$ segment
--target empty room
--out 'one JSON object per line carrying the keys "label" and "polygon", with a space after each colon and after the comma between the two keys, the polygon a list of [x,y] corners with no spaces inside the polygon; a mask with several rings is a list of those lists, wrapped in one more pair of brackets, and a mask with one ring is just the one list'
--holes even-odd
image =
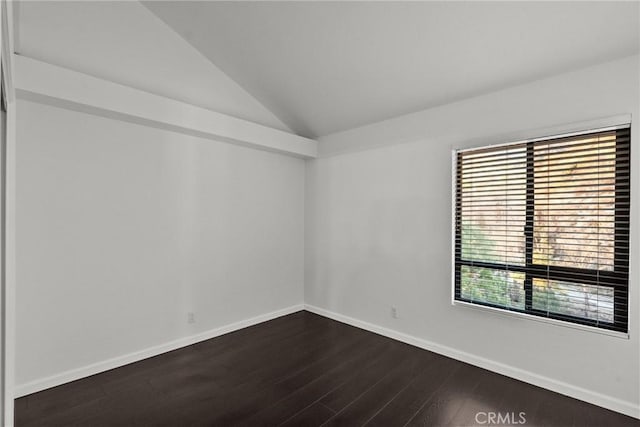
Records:
{"label": "empty room", "polygon": [[640,42],[640,1],[65,1],[1,0],[2,95],[0,125],[0,426],[381,426],[640,426]]}

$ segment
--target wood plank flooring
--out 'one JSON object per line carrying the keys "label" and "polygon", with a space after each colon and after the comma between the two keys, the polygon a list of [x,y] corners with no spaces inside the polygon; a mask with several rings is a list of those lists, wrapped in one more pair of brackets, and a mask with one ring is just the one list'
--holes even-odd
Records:
{"label": "wood plank flooring", "polygon": [[302,311],[152,358],[24,397],[16,400],[16,426],[280,426],[458,426],[487,425],[487,416],[477,413],[499,413],[514,425],[523,411],[527,426],[640,426],[640,421],[371,333]]}

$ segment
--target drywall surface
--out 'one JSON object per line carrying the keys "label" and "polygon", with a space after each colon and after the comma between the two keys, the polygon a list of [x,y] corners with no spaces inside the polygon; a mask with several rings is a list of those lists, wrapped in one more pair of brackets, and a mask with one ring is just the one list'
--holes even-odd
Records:
{"label": "drywall surface", "polygon": [[285,131],[291,131],[283,122],[149,10],[138,1],[55,1],[30,1],[19,3],[17,16],[15,49],[18,54],[142,90]]}
{"label": "drywall surface", "polygon": [[[17,201],[17,358],[16,386],[186,337],[297,304],[302,304],[303,254],[304,160],[212,141],[20,100],[18,104]],[[187,323],[189,311],[195,314],[195,323]]]}
{"label": "drywall surface", "polygon": [[[503,315],[451,304],[451,245],[452,149],[502,142],[528,134],[533,137],[538,129],[621,114],[631,114],[637,122],[639,111],[640,74],[637,55],[475,98],[321,138],[319,148],[321,158],[307,162],[306,177],[305,303],[313,306],[467,353],[553,380],[632,409],[640,402],[640,321],[640,220],[640,170],[639,125],[634,121],[632,132],[632,170],[631,301],[630,338],[626,339]],[[398,319],[391,317],[391,306],[397,307]]]}
{"label": "drywall surface", "polygon": [[160,96],[22,56],[14,55],[14,65],[20,78],[15,83],[17,95],[22,99],[105,117],[182,133],[189,135],[303,157],[315,157],[318,142],[286,132]]}

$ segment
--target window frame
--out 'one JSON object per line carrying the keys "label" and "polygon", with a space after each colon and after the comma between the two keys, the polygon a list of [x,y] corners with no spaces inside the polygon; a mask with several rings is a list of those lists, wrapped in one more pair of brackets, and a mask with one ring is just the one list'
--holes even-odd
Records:
{"label": "window frame", "polygon": [[[595,126],[589,126],[585,123],[566,126],[567,131],[562,132],[562,128],[549,129],[546,133],[538,130],[538,137],[517,140],[513,138],[508,143],[478,144],[470,148],[452,150],[452,284],[451,305],[459,305],[508,315],[512,315],[537,321],[625,338],[629,338],[630,282],[629,262],[630,258],[630,234],[631,163],[631,123],[630,116],[616,117],[594,121]],[[607,131],[616,131],[617,138],[622,130],[628,132],[629,166],[622,170],[629,175],[624,183],[627,187],[629,200],[626,207],[622,207],[626,223],[626,232],[622,234],[618,231],[619,221],[615,221],[614,246],[622,245],[626,254],[624,270],[620,272],[614,265],[614,271],[595,270],[533,263],[534,194],[534,147],[537,142],[549,141]],[[458,178],[461,168],[458,159],[462,153],[489,149],[497,149],[516,145],[525,145],[527,154],[526,211],[525,240],[525,265],[521,266],[479,261],[463,260],[461,256],[462,248],[457,242],[461,235],[461,206],[458,202],[459,193]],[[533,308],[533,278],[551,280],[576,280],[581,273],[604,275],[616,283],[614,290],[614,323],[609,324],[579,317],[544,311]],[[465,299],[461,295],[461,267],[464,265],[521,272],[525,274],[524,290],[525,294],[525,309]],[[621,190],[616,184],[615,190],[616,218],[619,214],[618,205]],[[621,288],[625,288],[621,299],[627,309],[621,312],[617,310],[621,300],[619,293]],[[616,178],[620,171],[616,165]],[[607,283],[601,286],[611,286]]]}

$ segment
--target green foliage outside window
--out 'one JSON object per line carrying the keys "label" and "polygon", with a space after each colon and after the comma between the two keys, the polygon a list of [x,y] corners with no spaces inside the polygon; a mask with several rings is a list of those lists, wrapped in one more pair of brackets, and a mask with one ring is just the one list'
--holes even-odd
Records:
{"label": "green foliage outside window", "polygon": [[[524,308],[525,299],[524,286],[524,274],[510,271],[466,266],[462,266],[461,273],[461,290],[463,298],[510,307]],[[495,254],[493,241],[488,238],[482,231],[481,227],[474,225],[469,221],[463,221],[461,233],[462,239],[462,259],[469,260],[480,260],[488,262],[495,262],[499,259]]]}

